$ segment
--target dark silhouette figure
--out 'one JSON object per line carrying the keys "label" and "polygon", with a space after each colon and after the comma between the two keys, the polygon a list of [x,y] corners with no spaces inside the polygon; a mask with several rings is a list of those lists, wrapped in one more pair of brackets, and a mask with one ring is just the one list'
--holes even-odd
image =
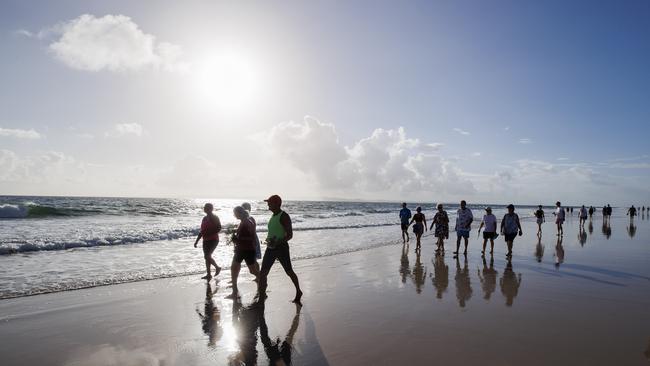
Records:
{"label": "dark silhouette figure", "polygon": [[565,254],[564,247],[563,249],[562,242],[562,236],[558,237],[555,249],[555,264],[556,268],[559,268],[562,263],[564,262]]}
{"label": "dark silhouette figure", "polygon": [[608,219],[604,219],[606,220],[603,220],[602,231],[603,235],[608,239],[611,237],[612,233],[611,227]]}
{"label": "dark silhouette figure", "polygon": [[627,232],[630,238],[633,239],[636,233],[636,229],[637,229],[636,225],[635,225],[633,220],[632,219],[627,227]]}
{"label": "dark silhouette figure", "polygon": [[420,294],[425,283],[426,273],[426,269],[421,262],[421,257],[419,249],[416,253],[416,260],[415,264],[411,273],[411,277],[416,287],[416,293]]}
{"label": "dark silhouette figure", "polygon": [[541,242],[541,237],[538,237],[538,240],[535,249],[535,256],[537,260],[538,263],[541,263],[544,255],[545,248],[543,244]]}
{"label": "dark silhouette figure", "polygon": [[470,275],[468,265],[467,257],[465,255],[464,261],[464,265],[461,270],[459,259],[456,255],[456,273],[455,277],[456,287],[456,296],[460,307],[463,308],[466,306],[466,302],[471,298],[472,294]]}
{"label": "dark silhouette figure", "polygon": [[196,311],[201,321],[202,330],[208,337],[208,346],[213,347],[221,338],[223,334],[223,330],[220,323],[220,313],[218,309],[214,304],[213,299],[213,292],[210,283],[206,282],[206,296],[204,305],[203,314],[197,307]]}
{"label": "dark silhouette figure", "polygon": [[264,315],[264,310],[263,303],[259,302],[248,306],[243,306],[239,297],[233,299],[232,316],[232,324],[236,332],[239,350],[235,353],[229,356],[229,364],[248,365],[256,365],[258,356],[257,349],[257,330],[260,325],[260,320]]}
{"label": "dark silhouette figure", "polygon": [[520,273],[516,275],[513,270],[512,264],[511,260],[508,260],[503,275],[500,280],[500,285],[502,294],[506,299],[506,306],[510,307],[513,305],[514,299],[518,294],[518,291],[521,285],[522,277]]}
{"label": "dark silhouette figure", "polygon": [[483,262],[483,267],[482,271],[477,269],[479,279],[484,293],[484,300],[490,300],[492,294],[496,289],[496,285],[498,272],[494,268],[494,259],[491,255],[488,268],[487,263],[485,257],[482,258]]}
{"label": "dark silhouette figure", "polygon": [[264,347],[265,352],[269,360],[269,365],[276,365],[278,366],[291,364],[291,356],[293,339],[298,328],[299,324],[299,318],[301,306],[296,303],[296,312],[284,340],[282,340],[278,337],[275,339],[271,339],[268,334],[268,329],[262,309],[262,316],[260,320],[260,339]]}
{"label": "dark silhouette figure", "polygon": [[447,290],[449,283],[449,269],[444,260],[444,255],[436,255],[432,261],[434,268],[432,279],[433,286],[436,290],[436,298],[442,299],[442,294]]}
{"label": "dark silhouette figure", "polygon": [[400,267],[399,272],[401,276],[402,283],[406,284],[406,280],[409,276],[411,272],[410,269],[410,265],[408,255],[408,244],[404,243],[403,246],[401,255],[400,260]]}
{"label": "dark silhouette figure", "polygon": [[592,235],[594,230],[593,222],[591,218],[590,218],[588,226],[589,235]]}
{"label": "dark silhouette figure", "polygon": [[583,226],[580,226],[579,228],[578,239],[581,246],[584,247],[585,244],[587,240],[587,234]]}

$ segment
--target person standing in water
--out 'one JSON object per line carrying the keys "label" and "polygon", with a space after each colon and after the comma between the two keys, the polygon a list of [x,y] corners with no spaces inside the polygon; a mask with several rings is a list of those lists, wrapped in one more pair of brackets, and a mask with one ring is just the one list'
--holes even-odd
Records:
{"label": "person standing in water", "polygon": [[586,221],[588,216],[588,212],[585,206],[583,204],[579,211],[579,218],[580,226],[584,228],[584,225]]}
{"label": "person standing in water", "polygon": [[521,236],[523,234],[518,215],[515,212],[514,214],[515,208],[513,204],[507,205],[508,213],[504,215],[501,224],[501,233],[504,235],[508,250],[506,257],[511,259],[512,255],[513,242],[517,235]]}
{"label": "person standing in water", "polygon": [[491,207],[487,207],[485,210],[487,214],[483,216],[483,220],[480,225],[478,231],[480,236],[481,229],[485,226],[485,230],[483,233],[483,248],[481,252],[483,258],[485,255],[486,246],[489,239],[491,246],[490,255],[494,254],[493,253],[494,245],[494,241],[497,235],[497,219],[492,213]]}
{"label": "person standing in water", "polygon": [[542,235],[542,225],[545,221],[545,214],[542,208],[544,206],[540,205],[539,205],[537,210],[535,212],[536,222],[538,226],[538,230],[537,235],[540,236]]}
{"label": "person standing in water", "polygon": [[473,218],[472,211],[466,207],[466,201],[462,200],[460,203],[460,208],[457,212],[457,214],[455,230],[457,234],[457,245],[455,253],[453,252],[456,256],[458,255],[461,241],[461,239],[464,239],[465,246],[464,255],[468,254],[467,253],[468,242],[471,229],[471,223],[473,222]]}
{"label": "person standing in water", "polygon": [[562,207],[560,201],[556,201],[556,210],[554,214],[556,217],[557,232],[557,236],[562,236],[563,234],[563,224],[565,220],[565,211]]}
{"label": "person standing in water", "polygon": [[212,276],[210,271],[211,265],[215,267],[215,272],[214,276],[216,276],[220,273],[221,269],[212,257],[212,254],[218,245],[219,239],[219,233],[222,227],[219,219],[213,212],[214,208],[212,203],[206,203],[204,206],[204,211],[206,215],[202,220],[200,231],[195,241],[194,248],[197,248],[198,241],[202,238],[203,240],[203,250],[207,275],[201,278],[209,280],[213,277]]}
{"label": "person standing in water", "polygon": [[631,220],[633,220],[636,215],[637,211],[633,204],[628,210],[626,214],[627,215],[629,215]]}
{"label": "person standing in water", "polygon": [[260,269],[256,260],[255,245],[254,237],[256,236],[255,229],[255,225],[249,218],[248,212],[242,206],[236,206],[233,211],[235,217],[240,220],[236,233],[233,235],[232,240],[235,245],[234,253],[231,265],[231,269],[232,287],[233,291],[230,297],[234,298],[238,297],[238,287],[237,282],[241,267],[241,262],[245,261],[249,269],[250,273],[259,278]]}
{"label": "person standing in water", "polygon": [[402,208],[399,213],[399,215],[401,223],[401,227],[403,243],[405,243],[409,241],[410,240],[408,232],[409,222],[412,216],[411,212],[407,207],[407,206],[406,202],[402,203]]}
{"label": "person standing in water", "polygon": [[250,203],[246,202],[245,202],[240,206],[243,207],[248,213],[248,218],[253,224],[255,230],[254,231],[255,235],[254,236],[255,247],[256,253],[256,259],[261,259],[261,247],[259,238],[256,232],[256,220],[250,214],[252,209]]}
{"label": "person standing in water", "polygon": [[272,195],[266,200],[269,210],[272,211],[272,215],[268,222],[267,245],[263,258],[259,286],[259,298],[263,300],[266,296],[267,280],[268,274],[276,259],[280,262],[285,272],[289,277],[294,285],[296,290],[296,295],[292,302],[300,304],[303,293],[300,288],[298,278],[292,267],[288,242],[293,236],[291,216],[281,209],[282,201],[281,197],[277,195]]}
{"label": "person standing in water", "polygon": [[594,207],[592,206],[591,205],[588,211],[588,214],[590,219],[592,218],[595,211]]}
{"label": "person standing in water", "polygon": [[409,225],[415,223],[413,226],[413,231],[416,236],[416,247],[415,252],[419,251],[421,246],[421,237],[426,229],[427,231],[426,224],[426,219],[425,215],[420,211],[422,211],[421,207],[416,207],[416,213],[413,217]]}
{"label": "person standing in water", "polygon": [[436,255],[444,251],[444,240],[449,238],[449,219],[447,213],[443,208],[443,204],[438,204],[436,213],[431,224],[430,230],[435,227],[434,235],[437,239],[437,244]]}

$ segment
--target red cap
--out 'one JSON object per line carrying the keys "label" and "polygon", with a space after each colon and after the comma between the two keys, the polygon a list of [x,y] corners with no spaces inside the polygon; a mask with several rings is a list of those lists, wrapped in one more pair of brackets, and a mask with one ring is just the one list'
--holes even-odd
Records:
{"label": "red cap", "polygon": [[280,196],[278,195],[273,195],[268,198],[269,199],[263,200],[266,202],[275,203],[279,205],[283,204],[282,203],[282,200]]}

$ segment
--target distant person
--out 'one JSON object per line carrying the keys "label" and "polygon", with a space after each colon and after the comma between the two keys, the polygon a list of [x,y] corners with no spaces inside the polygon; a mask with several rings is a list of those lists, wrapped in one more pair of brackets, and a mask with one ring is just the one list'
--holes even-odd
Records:
{"label": "distant person", "polygon": [[573,215],[573,212],[574,208],[572,207],[570,207],[570,214]]}
{"label": "distant person", "polygon": [[251,207],[250,203],[246,202],[245,202],[240,206],[242,207],[247,211],[249,215],[249,219],[253,224],[255,229],[255,233],[254,237],[256,254],[256,259],[260,259],[262,258],[261,253],[261,247],[259,238],[256,231],[256,220],[251,215]]}
{"label": "distant person", "polygon": [[565,220],[565,211],[562,207],[560,201],[556,201],[556,210],[554,214],[556,216],[556,220],[555,220],[557,227],[557,236],[562,236],[563,234],[563,224]]}
{"label": "distant person", "polygon": [[402,238],[404,243],[408,242],[410,238],[408,233],[409,221],[410,220],[412,216],[411,212],[407,207],[407,206],[406,202],[402,203],[402,208],[399,213],[399,215],[401,222]]}
{"label": "distant person", "polygon": [[483,220],[480,225],[478,231],[480,236],[481,228],[485,227],[483,234],[483,248],[481,252],[482,256],[484,256],[486,248],[487,242],[489,240],[491,245],[490,254],[491,256],[493,253],[494,245],[494,241],[497,236],[497,221],[496,216],[492,214],[492,210],[490,206],[485,209],[486,215],[483,216]]}
{"label": "distant person", "polygon": [[584,228],[584,225],[586,221],[588,216],[588,212],[585,206],[583,204],[582,207],[580,209],[579,214],[580,226]]}
{"label": "distant person", "polygon": [[542,225],[545,221],[545,214],[543,210],[543,206],[539,205],[537,210],[536,210],[534,214],[536,218],[536,222],[538,226],[538,230],[537,235],[540,236],[542,235]]}
{"label": "distant person", "polygon": [[444,251],[444,240],[449,238],[449,219],[447,213],[443,208],[443,204],[437,204],[437,211],[432,221],[430,229],[433,229],[435,224],[434,236],[437,238],[437,246],[436,253],[441,253],[441,251]]}
{"label": "distant person", "polygon": [[627,215],[629,215],[631,220],[633,220],[636,215],[637,211],[633,204],[628,210],[626,214]]}
{"label": "distant person", "polygon": [[414,214],[409,225],[415,223],[413,226],[413,231],[416,237],[416,251],[419,251],[421,246],[421,237],[426,229],[427,231],[426,223],[426,219],[425,215],[420,211],[422,211],[421,207],[417,207],[415,216]]}
{"label": "distant person", "polygon": [[460,207],[457,211],[455,230],[457,234],[457,244],[455,252],[453,252],[456,256],[458,255],[461,241],[461,239],[464,239],[465,249],[463,254],[466,255],[471,227],[471,223],[473,222],[473,218],[472,211],[466,207],[466,201],[462,200],[460,203]]}
{"label": "distant person", "polygon": [[607,213],[608,221],[609,221],[613,212],[613,208],[612,208],[609,203],[607,206]]}
{"label": "distant person", "polygon": [[200,231],[194,243],[194,248],[197,248],[197,245],[200,239],[204,239],[202,244],[207,274],[202,279],[210,280],[212,277],[210,269],[212,264],[215,268],[215,272],[214,276],[216,276],[220,273],[221,269],[212,257],[212,255],[218,244],[219,240],[219,235],[218,235],[222,228],[219,218],[213,213],[214,208],[212,203],[206,203],[204,206],[204,211],[206,215],[202,220]]}
{"label": "distant person", "polygon": [[241,262],[245,261],[249,269],[250,273],[259,279],[260,269],[256,260],[255,245],[255,224],[249,218],[248,212],[242,206],[236,206],[233,211],[234,215],[240,222],[235,234],[233,234],[232,240],[235,246],[234,253],[231,265],[231,271],[232,287],[233,291],[230,297],[234,298],[238,296],[238,287],[237,282],[241,267]]}
{"label": "distant person", "polygon": [[272,195],[266,200],[269,210],[272,211],[272,215],[268,222],[268,229],[266,242],[267,246],[263,257],[259,283],[260,299],[266,298],[267,279],[268,274],[276,259],[280,262],[285,272],[290,278],[294,285],[296,290],[296,296],[292,302],[300,304],[303,293],[300,288],[298,278],[292,267],[288,242],[293,236],[291,216],[281,209],[282,201],[281,197],[277,195]]}
{"label": "distant person", "polygon": [[514,240],[518,234],[520,237],[523,233],[520,223],[519,216],[514,212],[515,208],[513,204],[509,204],[507,207],[508,213],[505,214],[501,222],[501,231],[504,235],[508,250],[506,257],[511,259],[512,255],[512,249]]}
{"label": "distant person", "polygon": [[591,205],[588,211],[589,218],[591,219],[595,211],[595,208],[592,206]]}

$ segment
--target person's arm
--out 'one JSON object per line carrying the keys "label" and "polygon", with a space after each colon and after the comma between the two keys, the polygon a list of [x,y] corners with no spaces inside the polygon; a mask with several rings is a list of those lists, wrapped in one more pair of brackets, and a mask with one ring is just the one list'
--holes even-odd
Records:
{"label": "person's arm", "polygon": [[408,225],[410,226],[414,221],[416,219],[414,217],[412,218],[411,219]]}
{"label": "person's arm", "polygon": [[427,226],[426,217],[423,213],[423,220],[425,231],[428,231]]}
{"label": "person's arm", "polygon": [[484,226],[484,221],[482,221],[478,229],[479,234],[481,230]]}
{"label": "person's arm", "polygon": [[545,214],[542,210],[542,217],[544,223],[545,221]]}
{"label": "person's arm", "polygon": [[292,239],[293,236],[292,223],[291,219],[288,213],[284,212],[280,218],[280,222],[285,230],[285,238],[284,238],[287,242]]}
{"label": "person's arm", "polygon": [[202,233],[200,231],[196,239],[194,244],[194,248],[196,248],[199,241],[202,237]]}
{"label": "person's arm", "polygon": [[430,226],[429,229],[432,230],[434,226],[436,219],[436,218],[438,214],[435,214]]}
{"label": "person's arm", "polygon": [[505,215],[504,218],[503,217],[500,225],[500,231],[502,235],[504,234],[505,220]]}
{"label": "person's arm", "polygon": [[521,236],[523,234],[522,229],[520,222],[519,217],[520,216],[516,215],[516,221],[519,231],[518,235]]}
{"label": "person's arm", "polygon": [[473,222],[473,218],[474,220],[473,215],[471,210],[469,211],[470,215],[468,225],[468,230],[471,229],[471,225]]}

